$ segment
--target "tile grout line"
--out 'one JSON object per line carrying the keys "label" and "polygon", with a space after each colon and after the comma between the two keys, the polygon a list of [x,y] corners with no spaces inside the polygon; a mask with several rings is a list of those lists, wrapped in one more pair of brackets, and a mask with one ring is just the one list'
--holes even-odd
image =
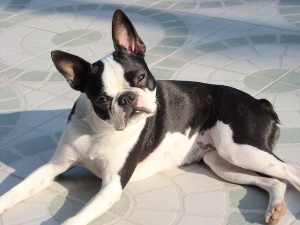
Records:
{"label": "tile grout line", "polygon": [[[43,51],[43,53],[30,57],[25,60],[22,61],[18,63],[13,65],[5,68],[6,69],[0,70],[0,74],[2,72],[4,72],[17,66],[17,65],[21,65],[21,64],[31,60],[37,58],[41,55],[45,53],[47,51]],[[38,128],[44,124],[58,117],[64,113],[60,113],[50,118],[46,121],[43,121],[43,123],[36,125],[37,126],[31,128],[29,132],[31,132],[34,128]],[[68,43],[85,36],[89,34],[91,32],[87,32],[82,35],[78,36],[77,37],[67,41],[57,46],[62,46]],[[0,144],[9,145],[9,142],[19,137],[13,137],[15,138],[6,141]],[[10,82],[9,79],[6,83],[5,81],[6,84]],[[147,8],[149,7],[144,7],[144,9]],[[64,92],[62,95],[65,94]],[[57,95],[56,97],[58,97]],[[53,100],[52,98],[51,100]]]}
{"label": "tile grout line", "polygon": [[298,65],[293,68],[282,74],[277,78],[271,82],[267,85],[262,88],[255,93],[254,94],[253,96],[256,97],[260,94],[267,89],[272,86],[279,81],[289,74],[289,73],[294,71],[299,68],[300,68],[300,64]]}
{"label": "tile grout line", "polygon": [[[168,58],[173,56],[175,55],[182,50],[186,48],[187,49],[189,48],[189,44],[187,44],[189,36],[190,37],[192,36],[189,34],[187,34],[185,42],[179,47],[178,48],[174,48],[174,51],[170,53],[165,55],[161,58],[160,59],[155,61],[149,64],[151,65],[148,65],[153,67],[157,66],[160,63]],[[202,38],[206,38],[217,33],[218,29],[217,28],[213,28],[215,29],[211,32],[203,36]],[[188,27],[186,23],[185,22],[184,24],[187,29]],[[210,20],[210,19],[203,21],[206,22]],[[187,63],[183,63],[182,67],[183,66]],[[201,55],[201,54],[202,53],[198,54]]]}
{"label": "tile grout line", "polygon": [[33,25],[31,25],[21,24],[21,26],[32,29],[40,31],[42,31],[54,34],[59,34],[59,32],[57,32],[44,28],[37,27]]}
{"label": "tile grout line", "polygon": [[[33,56],[27,58],[27,59],[20,61],[13,65],[11,65],[1,70],[0,69],[0,73],[4,72],[16,67],[17,66],[32,60],[39,57],[48,52],[52,50],[50,49],[46,49],[48,50],[42,51],[42,53],[37,54]],[[63,46],[72,42],[75,40],[79,39],[88,35],[94,31],[92,30],[78,36],[60,44],[55,46],[55,48],[59,47],[63,47]],[[24,12],[24,14],[27,14],[29,12]],[[43,9],[39,9],[35,11],[38,11]],[[94,21],[96,20],[94,17]]]}
{"label": "tile grout line", "polygon": [[[13,65],[7,67],[1,70],[0,69],[0,73],[5,72],[19,65],[23,65],[22,64],[39,57],[48,52],[52,50],[52,48],[50,49],[48,49],[44,51],[41,51],[43,52],[36,55],[32,56]],[[64,45],[68,44],[73,41],[81,38],[89,34],[94,31],[91,31],[87,32],[74,38],[67,41],[63,43],[56,46],[55,47],[55,48],[59,47],[63,47]]]}
{"label": "tile grout line", "polygon": [[[290,28],[285,28],[275,26],[270,24],[271,25],[260,24],[252,22],[227,18],[212,16],[210,16],[210,19],[220,20],[224,20],[228,21],[235,22],[243,23],[257,26],[261,27],[277,29],[284,31],[295,32],[299,33],[299,31],[296,27],[296,29]],[[141,11],[146,10],[150,8],[153,8],[154,10],[163,11],[170,13],[170,11],[173,11],[172,8],[168,8],[164,10],[163,9],[155,8],[155,5],[164,0],[160,0],[146,7],[144,7],[136,11]],[[175,13],[173,12],[172,14],[176,14],[182,16],[182,14],[187,13],[191,13],[188,11],[176,11],[175,9]],[[24,14],[28,14],[28,11],[24,12],[23,12],[12,15],[12,17],[14,17]],[[50,4],[48,5],[42,6],[46,8],[42,8],[36,9],[33,11],[37,11],[45,9],[49,6],[52,7],[52,5]],[[204,15],[198,12],[194,12],[194,14],[202,16],[208,16],[204,14]],[[9,18],[1,19],[0,21],[4,21],[9,20],[12,18],[10,16]],[[72,5],[68,2],[67,3],[62,6],[65,6]],[[77,2],[77,4],[82,4],[81,0]],[[134,5],[132,6],[139,7],[139,5],[138,5]],[[156,14],[160,14],[164,12],[159,12]],[[111,4],[114,5],[118,5],[116,4]]]}
{"label": "tile grout line", "polygon": [[[34,129],[38,128],[51,121],[59,117],[65,113],[63,112],[61,112],[56,114],[44,121],[32,127],[31,127],[25,131],[24,132],[30,133],[34,131]],[[1,145],[6,146],[7,146],[11,143],[10,142],[20,137],[21,134],[18,134],[18,136],[15,136],[10,139],[7,140],[1,143]],[[65,92],[58,95],[53,98],[42,103],[43,104],[36,105],[36,107],[40,107],[38,106],[48,103],[46,102],[50,102],[59,97],[64,96],[67,92],[71,91],[69,90]],[[67,110],[69,110],[68,108]]]}
{"label": "tile grout line", "polygon": [[11,142],[21,137],[19,136],[22,135],[26,135],[30,133],[34,132],[35,129],[37,129],[47,123],[57,118],[63,114],[64,114],[64,112],[60,112],[60,113],[54,115],[53,117],[49,118],[46,120],[40,123],[35,126],[31,127],[27,130],[23,132],[22,130],[22,134],[18,134],[18,136],[15,136],[10,139],[7,140],[1,143],[1,147],[2,146],[6,147],[9,146],[10,142]]}
{"label": "tile grout line", "polygon": [[[5,68],[2,70],[0,70],[0,73],[4,72],[13,68],[26,62],[34,59],[37,58],[43,54],[51,50],[49,48],[47,51],[43,51],[43,52],[34,56],[28,58],[11,66],[9,66]],[[61,46],[65,46],[64,45],[69,43],[73,41],[81,38],[87,35],[91,32],[93,32],[91,31],[89,32],[88,32],[78,36],[77,37],[67,41],[68,42],[65,42],[57,46],[57,47]],[[151,6],[147,7],[141,10],[144,10],[148,8],[151,8]],[[262,25],[255,24],[253,25],[260,26],[264,26]],[[172,53],[174,53],[178,51],[176,51]],[[220,18],[215,18],[218,19]],[[224,19],[227,20],[229,19]],[[276,28],[279,29],[281,28]],[[163,60],[158,60],[161,61]],[[168,9],[167,11],[169,11]],[[233,21],[235,21],[234,19]],[[174,54],[170,54],[172,55]],[[166,56],[165,58],[167,58]]]}
{"label": "tile grout line", "polygon": [[[298,33],[300,32],[298,28],[293,28],[281,27],[275,26],[271,24],[269,25],[246,21],[233,19],[234,18],[228,18],[213,16],[209,16],[211,18],[209,19],[220,20],[226,20],[224,21],[243,23],[245,24],[257,26],[266,28],[277,29],[281,31],[295,32]],[[208,15],[204,14],[201,14],[201,12],[194,12],[194,14],[199,15],[203,17],[207,17]],[[181,15],[185,13],[190,13],[186,11],[176,11],[178,15]],[[169,9],[168,11],[170,11]]]}
{"label": "tile grout line", "polygon": [[[11,65],[1,70],[0,69],[0,73],[2,73],[14,68],[18,66],[18,65],[22,65],[22,64],[35,59],[52,50],[50,49],[48,49],[44,51],[43,52],[36,55],[30,57],[24,60],[20,61],[13,65]],[[59,47],[63,47],[63,46],[72,42],[88,35],[94,31],[92,30],[69,40],[56,46],[55,47],[55,48]],[[140,10],[144,10],[150,8],[151,8],[151,6],[147,6],[149,7],[144,7]],[[6,84],[10,82],[8,81],[4,83]],[[125,8],[129,7],[128,4]],[[28,12],[24,12],[25,15]],[[93,23],[92,20],[91,23]],[[95,18],[94,21],[96,20]],[[41,10],[40,8],[39,10]]]}

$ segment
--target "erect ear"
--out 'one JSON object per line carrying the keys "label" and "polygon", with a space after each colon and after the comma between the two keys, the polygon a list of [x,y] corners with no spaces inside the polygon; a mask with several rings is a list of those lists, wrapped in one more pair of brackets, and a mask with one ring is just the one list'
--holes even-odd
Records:
{"label": "erect ear", "polygon": [[91,64],[83,59],[77,56],[73,55],[69,53],[58,50],[56,50],[51,52],[52,61],[57,69],[65,78],[73,89],[81,91],[83,91],[86,81],[87,77],[90,72],[91,68]]}
{"label": "erect ear", "polygon": [[114,44],[116,50],[125,49],[130,53],[136,54],[139,55],[144,56],[146,49],[145,45],[142,40],[138,35],[134,27],[128,17],[119,9],[117,10],[116,10],[113,16],[112,25],[112,36]]}

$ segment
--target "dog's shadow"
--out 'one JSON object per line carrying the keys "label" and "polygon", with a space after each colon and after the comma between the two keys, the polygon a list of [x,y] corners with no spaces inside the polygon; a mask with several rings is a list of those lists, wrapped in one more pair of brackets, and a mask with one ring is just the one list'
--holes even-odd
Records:
{"label": "dog's shadow", "polygon": [[[75,167],[56,178],[56,182],[59,187],[60,191],[54,192],[58,196],[54,196],[49,207],[52,217],[42,222],[41,225],[49,225],[53,224],[53,219],[57,222],[61,223],[70,217],[75,215],[101,188],[101,180],[83,168]],[[264,224],[264,212],[267,207],[268,201],[267,193],[255,187],[243,187],[235,184],[225,183],[226,189],[229,194],[229,205],[234,211],[229,217],[228,224]],[[180,168],[189,173],[195,173],[208,176],[208,177],[219,180],[221,182],[225,182],[213,174],[206,166],[201,164],[202,165],[196,165]],[[0,195],[14,187],[18,182],[13,173],[3,181],[0,186],[6,189],[0,188]],[[43,191],[33,198],[43,198],[44,194],[48,194],[49,189],[53,192],[53,186],[48,189]]]}
{"label": "dog's shadow", "polygon": [[[76,214],[101,188],[101,180],[90,173],[83,169],[74,168],[68,171],[57,178],[58,190],[41,192],[38,196],[45,197],[44,195],[54,193],[58,195],[53,197],[51,204],[49,202],[49,207],[52,217],[43,222],[42,225],[51,225],[54,219],[60,223],[68,218]],[[264,212],[267,207],[268,199],[267,193],[259,189],[252,187],[243,187],[227,183],[226,190],[229,194],[229,205],[236,213],[233,212],[229,217],[229,224],[264,224],[263,219]],[[7,150],[0,152],[0,163],[17,170],[15,172],[6,177],[0,166],[0,195],[11,189],[23,179],[19,174],[31,174],[39,165],[32,161],[21,161],[18,165],[9,162],[16,157],[12,155],[7,158],[7,154],[12,154]],[[35,120],[46,120],[51,114],[63,114],[66,120],[69,110],[52,110],[48,111],[42,111],[22,112],[23,119],[21,118],[18,124],[22,127],[22,121]],[[221,180],[217,177],[206,167],[201,162],[201,166],[182,167],[187,173],[196,173],[208,176],[214,179]],[[33,141],[28,144],[27,142],[19,145],[22,151],[28,150],[27,155],[33,161],[35,154],[39,154],[37,150],[31,150],[41,144]],[[17,116],[11,113],[9,114],[0,114],[0,121],[13,121]],[[45,152],[43,164],[48,160],[54,152],[55,146],[47,145],[52,148]],[[61,131],[65,125],[65,121],[64,124],[60,123],[55,124]],[[35,166],[26,167],[31,163]],[[104,218],[99,220],[100,221],[108,221]],[[292,211],[295,216],[297,213]]]}
{"label": "dog's shadow", "polygon": [[[101,179],[95,176],[91,173],[83,168],[79,167],[75,167],[70,170],[56,178],[56,182],[60,185],[60,189],[66,190],[62,194],[64,197],[58,195],[53,201],[50,206],[50,211],[54,219],[60,223],[73,216],[89,201],[100,191],[101,187]],[[49,221],[45,221],[40,225],[48,225]]]}
{"label": "dog's shadow", "polygon": [[[202,163],[197,166],[183,167],[184,170],[189,173],[195,173],[208,176],[209,177],[217,180],[224,183],[225,187],[224,191],[225,190],[228,194],[228,198],[227,206],[231,212],[228,218],[227,224],[233,224],[248,225],[253,224],[257,225],[260,224],[264,225],[265,223],[264,218],[267,207],[268,206],[269,196],[267,192],[259,188],[253,186],[237,185],[239,184],[230,183],[218,177],[205,165]],[[293,198],[299,198],[299,194],[294,188],[289,186],[288,193],[286,196],[286,200]],[[287,207],[292,215],[298,220],[300,216],[298,207],[295,208],[292,204],[289,209],[289,204]],[[207,203],[208,205],[211,203]]]}
{"label": "dog's shadow", "polygon": [[[39,203],[44,202],[47,204],[42,207],[47,207],[51,217],[44,220],[40,225],[51,225],[59,223],[60,224],[67,219],[75,215],[101,188],[101,180],[88,171],[84,169],[79,167],[75,167],[65,173],[60,175],[55,179],[55,183],[48,188],[36,194],[23,202],[28,205],[29,204],[35,204],[37,200]],[[14,174],[9,174],[0,184],[0,196],[9,191],[23,180],[23,179]],[[21,203],[20,203],[12,208],[12,211],[14,207],[27,207]],[[31,209],[30,212],[34,213]],[[31,215],[34,217],[36,215]]]}
{"label": "dog's shadow", "polygon": [[[59,135],[66,125],[68,115],[70,110],[65,109],[59,110],[48,110],[30,111],[7,113],[0,113],[0,196],[9,191],[14,187],[21,182],[36,169],[47,162],[54,153]],[[53,202],[46,202],[52,217],[41,223],[45,225],[57,224],[54,220],[60,223],[69,217],[73,216],[87,202],[98,192],[101,187],[101,180],[97,178],[86,170],[76,167],[57,177],[54,185],[24,201],[23,203],[28,204],[33,203],[36,201],[42,202],[46,199]],[[6,144],[12,143],[13,151],[10,151],[11,147],[5,148]],[[35,132],[35,127],[39,127],[40,133]],[[34,217],[39,212],[32,211]],[[21,209],[27,206],[20,204]],[[46,125],[44,121],[50,121]],[[5,125],[5,129],[1,128]],[[32,215],[26,215],[29,217]]]}

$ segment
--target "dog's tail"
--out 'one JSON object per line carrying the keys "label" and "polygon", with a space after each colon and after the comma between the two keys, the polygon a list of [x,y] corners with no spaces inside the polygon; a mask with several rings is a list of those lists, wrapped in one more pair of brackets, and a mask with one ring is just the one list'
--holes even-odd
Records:
{"label": "dog's tail", "polygon": [[260,99],[259,101],[262,108],[268,112],[276,123],[279,124],[280,122],[279,118],[276,112],[275,112],[273,107],[271,103],[266,99]]}
{"label": "dog's tail", "polygon": [[280,122],[278,115],[275,111],[271,103],[266,99],[260,99],[259,102],[263,110],[265,110],[271,117],[274,122],[273,122],[269,138],[269,149],[270,149],[269,153],[270,153],[276,158],[282,162],[284,162],[283,160],[273,153],[275,145],[279,138],[280,134],[280,129],[278,125]]}

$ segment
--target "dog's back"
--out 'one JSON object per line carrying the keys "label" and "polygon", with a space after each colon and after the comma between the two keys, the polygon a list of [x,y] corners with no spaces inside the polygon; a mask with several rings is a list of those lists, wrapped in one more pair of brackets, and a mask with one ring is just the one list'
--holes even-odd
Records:
{"label": "dog's back", "polygon": [[[167,107],[173,107],[167,112],[172,112],[177,119],[171,123],[174,125],[179,124],[190,123],[189,126],[198,128],[203,131],[209,129],[214,126],[217,121],[221,121],[230,126],[233,131],[233,138],[236,143],[241,144],[246,144],[254,146],[260,149],[271,153],[279,137],[280,131],[278,125],[279,119],[270,102],[265,99],[257,99],[242,91],[231,87],[220,85],[215,85],[197,82],[181,81],[159,81],[159,85],[163,87],[164,92],[170,91],[170,93],[164,93],[165,98],[170,98],[165,100],[167,102],[173,102],[174,104],[168,103]],[[179,93],[178,97],[173,96]],[[175,103],[174,99],[179,99]],[[173,115],[168,115],[169,119]]]}

